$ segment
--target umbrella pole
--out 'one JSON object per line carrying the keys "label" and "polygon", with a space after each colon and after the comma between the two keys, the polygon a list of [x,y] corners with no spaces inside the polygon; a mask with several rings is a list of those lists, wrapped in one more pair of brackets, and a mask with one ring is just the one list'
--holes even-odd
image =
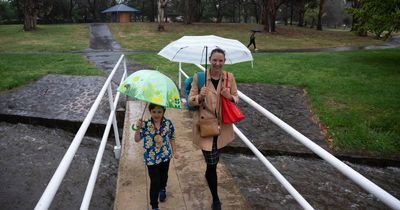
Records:
{"label": "umbrella pole", "polygon": [[207,62],[208,56],[207,58],[208,54],[208,46],[205,46],[206,50],[205,63],[205,81],[204,86],[206,86],[207,80]]}

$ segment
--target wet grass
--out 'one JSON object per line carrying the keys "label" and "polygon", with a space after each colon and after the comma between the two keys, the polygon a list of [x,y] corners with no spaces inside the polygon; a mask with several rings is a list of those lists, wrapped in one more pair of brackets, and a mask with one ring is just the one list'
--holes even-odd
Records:
{"label": "wet grass", "polygon": [[65,52],[83,50],[88,47],[88,41],[89,35],[88,26],[84,24],[64,24],[62,25],[38,25],[38,29],[36,31],[28,32],[24,32],[21,25],[0,25],[0,52],[19,52],[23,53],[28,52]]}
{"label": "wet grass", "polygon": [[[114,36],[123,48],[142,51],[158,51],[171,42],[185,35],[216,35],[236,39],[247,45],[249,41],[250,29],[262,29],[263,25],[253,24],[239,24],[223,23],[219,24],[207,23],[197,23],[189,25],[180,24],[167,24],[165,32],[157,32],[157,23],[150,23],[134,22],[136,23],[118,24],[109,24]],[[273,33],[256,33],[256,42],[257,46],[260,50],[283,49],[316,48],[341,47],[348,46],[362,46],[382,43],[382,41],[374,39],[372,36],[366,37],[360,37],[356,36],[347,30],[334,30],[318,31],[314,29],[291,26],[277,25],[277,32]]]}
{"label": "wet grass", "polygon": [[[400,58],[400,49],[389,49],[385,50],[377,50],[342,52],[305,53],[264,53],[254,54],[254,70],[249,63],[242,63],[231,66],[225,65],[226,69],[233,72],[237,81],[244,83],[264,83],[300,87],[306,89],[313,108],[322,123],[327,129],[329,137],[333,139],[335,148],[353,151],[364,151],[382,154],[400,154],[400,105]],[[160,65],[160,70],[177,80],[177,70],[178,64],[162,59],[155,54],[131,55],[133,60],[155,67]],[[197,70],[195,66],[187,64],[182,67],[191,75]]]}
{"label": "wet grass", "polygon": [[11,89],[31,82],[38,79],[48,74],[82,75],[104,75],[102,71],[99,70],[80,55],[76,54],[14,54],[0,53],[0,76],[1,80],[0,85],[0,91]]}
{"label": "wet grass", "polygon": [[40,78],[48,74],[87,75],[103,75],[103,73],[96,68],[80,55],[76,54],[62,54],[63,52],[82,51],[88,47],[88,43],[89,33],[87,25],[81,24],[64,24],[62,25],[39,25],[38,30],[31,32],[24,32],[21,25],[0,25],[0,76],[1,80],[0,87],[0,91],[9,89],[23,85]]}

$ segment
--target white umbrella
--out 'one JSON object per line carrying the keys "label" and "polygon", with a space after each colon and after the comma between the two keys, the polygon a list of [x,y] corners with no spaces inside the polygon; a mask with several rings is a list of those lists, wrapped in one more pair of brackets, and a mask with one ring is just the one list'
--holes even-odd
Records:
{"label": "white umbrella", "polygon": [[158,54],[172,61],[188,63],[199,64],[207,64],[208,56],[213,49],[220,48],[225,51],[226,64],[233,64],[248,61],[254,60],[250,51],[247,47],[237,40],[224,38],[218,36],[210,35],[206,36],[184,36],[177,40],[172,42],[162,49]]}

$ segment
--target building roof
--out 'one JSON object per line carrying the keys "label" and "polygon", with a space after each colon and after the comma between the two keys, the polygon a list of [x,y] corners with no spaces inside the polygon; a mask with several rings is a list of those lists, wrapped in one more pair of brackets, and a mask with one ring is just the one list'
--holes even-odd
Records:
{"label": "building roof", "polygon": [[102,11],[102,13],[106,13],[121,12],[136,12],[140,11],[136,9],[125,5],[126,4],[119,4]]}

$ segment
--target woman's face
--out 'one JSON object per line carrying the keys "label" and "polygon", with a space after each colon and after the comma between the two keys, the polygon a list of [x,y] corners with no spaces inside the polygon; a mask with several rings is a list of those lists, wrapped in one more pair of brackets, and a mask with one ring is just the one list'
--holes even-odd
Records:
{"label": "woman's face", "polygon": [[210,61],[212,69],[213,70],[222,70],[223,66],[224,66],[225,58],[224,54],[217,52],[215,52],[215,54],[214,52],[210,58]]}
{"label": "woman's face", "polygon": [[155,122],[161,122],[164,112],[164,109],[158,106],[154,108],[155,109],[150,110],[150,114],[152,118]]}

